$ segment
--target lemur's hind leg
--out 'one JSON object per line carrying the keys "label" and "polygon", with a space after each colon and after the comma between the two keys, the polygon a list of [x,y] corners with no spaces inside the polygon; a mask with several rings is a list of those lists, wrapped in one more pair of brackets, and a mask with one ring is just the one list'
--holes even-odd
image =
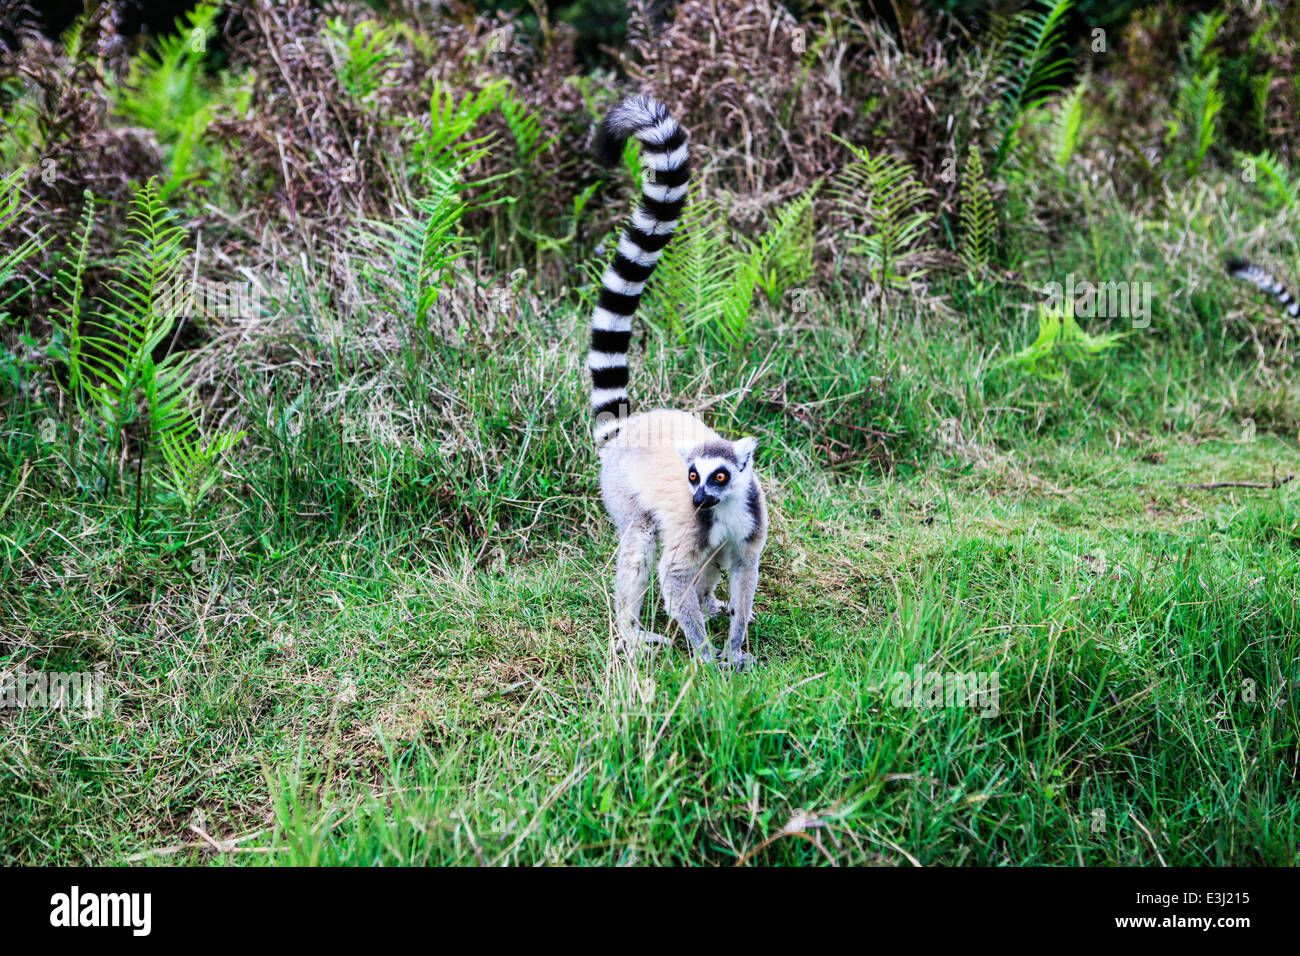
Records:
{"label": "lemur's hind leg", "polygon": [[669,639],[641,628],[640,617],[655,557],[656,530],[653,520],[647,513],[639,516],[626,526],[621,534],[616,561],[616,616],[621,649],[632,650],[646,643],[669,644]]}

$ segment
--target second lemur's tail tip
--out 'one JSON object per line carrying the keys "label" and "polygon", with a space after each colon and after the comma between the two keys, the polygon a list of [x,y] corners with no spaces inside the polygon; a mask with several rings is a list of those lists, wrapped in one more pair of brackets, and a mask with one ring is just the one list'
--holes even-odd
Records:
{"label": "second lemur's tail tip", "polygon": [[1226,260],[1227,271],[1232,277],[1246,282],[1271,295],[1278,306],[1294,319],[1300,317],[1300,303],[1274,274],[1266,269],[1234,255]]}

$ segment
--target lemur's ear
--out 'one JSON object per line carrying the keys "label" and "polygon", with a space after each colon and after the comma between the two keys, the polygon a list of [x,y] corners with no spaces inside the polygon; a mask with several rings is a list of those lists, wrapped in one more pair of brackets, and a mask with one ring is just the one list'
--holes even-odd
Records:
{"label": "lemur's ear", "polygon": [[733,447],[738,463],[738,467],[740,471],[746,470],[752,463],[753,455],[757,445],[756,439],[752,437],[744,437],[733,443]]}
{"label": "lemur's ear", "polygon": [[696,447],[692,444],[683,442],[677,442],[675,446],[678,453],[688,465],[692,460],[692,453]]}

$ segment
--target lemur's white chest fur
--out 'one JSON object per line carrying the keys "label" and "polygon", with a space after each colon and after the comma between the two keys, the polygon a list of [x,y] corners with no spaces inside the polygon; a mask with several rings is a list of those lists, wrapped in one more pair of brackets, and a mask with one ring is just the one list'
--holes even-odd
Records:
{"label": "lemur's white chest fur", "polygon": [[730,550],[744,542],[751,534],[755,528],[756,518],[743,503],[738,502],[718,506],[713,509],[708,541],[711,548],[719,548],[726,547]]}

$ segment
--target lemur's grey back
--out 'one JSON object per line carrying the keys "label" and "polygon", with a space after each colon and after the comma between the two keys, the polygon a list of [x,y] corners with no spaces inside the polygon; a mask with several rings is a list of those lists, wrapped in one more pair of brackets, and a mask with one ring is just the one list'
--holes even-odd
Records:
{"label": "lemur's grey back", "polygon": [[646,283],[680,218],[690,177],[687,135],[661,102],[646,94],[630,97],[611,110],[598,129],[594,146],[599,160],[608,165],[618,160],[627,137],[634,136],[642,143],[641,161],[644,177],[641,200],[619,242],[616,255],[603,274],[599,302],[592,315],[590,348],[587,362],[592,382],[591,402],[595,424],[595,439],[598,445],[614,436],[629,412],[627,353],[631,342],[631,321]]}

